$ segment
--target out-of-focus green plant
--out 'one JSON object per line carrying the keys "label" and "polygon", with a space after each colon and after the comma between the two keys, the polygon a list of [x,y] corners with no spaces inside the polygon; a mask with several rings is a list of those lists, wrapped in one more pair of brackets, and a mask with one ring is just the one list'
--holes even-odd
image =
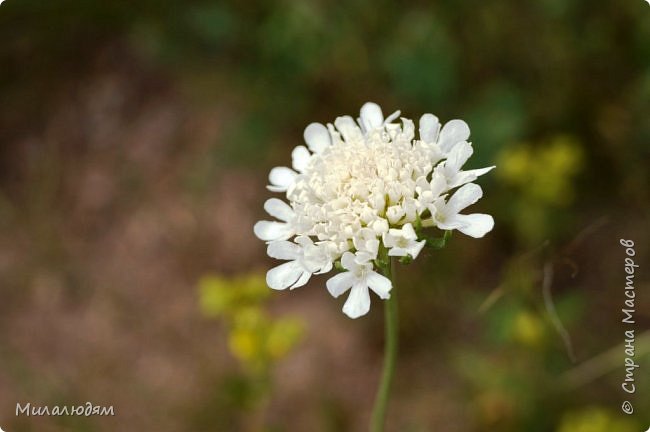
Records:
{"label": "out-of-focus green plant", "polygon": [[274,426],[269,424],[266,414],[272,388],[271,371],[278,361],[286,357],[301,339],[305,329],[304,322],[298,318],[286,316],[276,317],[268,313],[266,303],[270,295],[263,273],[252,273],[228,277],[217,275],[206,275],[198,282],[200,307],[204,316],[224,321],[228,337],[228,346],[231,353],[238,361],[242,367],[242,371],[221,378],[214,401],[207,404],[204,409],[196,414],[197,424],[221,424],[225,427],[232,428],[234,424],[239,425],[237,430],[254,431],[272,431]]}
{"label": "out-of-focus green plant", "polygon": [[533,148],[529,145],[523,145],[501,152],[498,161],[499,167],[498,176],[506,182],[520,188],[529,197],[546,204],[557,206],[564,206],[570,203],[574,197],[573,178],[582,165],[582,152],[577,142],[569,136],[559,136],[554,138],[546,145],[538,149]]}
{"label": "out-of-focus green plant", "polygon": [[263,275],[254,273],[230,278],[213,275],[203,277],[199,283],[201,309],[205,316],[223,319],[227,322],[229,346],[231,352],[249,371],[266,375],[274,362],[285,357],[300,340],[304,331],[304,325],[301,320],[291,317],[272,318],[264,308],[269,292]]}
{"label": "out-of-focus green plant", "polygon": [[513,328],[513,338],[521,344],[531,346],[536,346],[542,342],[546,333],[545,324],[538,314],[528,311],[519,311],[515,317]]}
{"label": "out-of-focus green plant", "polygon": [[591,407],[578,411],[571,411],[564,415],[561,423],[556,432],[631,432],[640,431],[641,427],[629,418],[623,418],[619,415],[615,415],[608,410],[598,407]]}
{"label": "out-of-focus green plant", "polygon": [[574,181],[583,164],[583,153],[578,142],[569,136],[560,135],[541,145],[522,144],[503,150],[498,157],[497,178],[512,192],[514,199],[511,203],[512,209],[509,214],[517,234],[525,245],[534,245],[545,239],[549,232],[553,232],[554,222],[558,217],[557,210],[567,207],[574,201],[575,195]]}
{"label": "out-of-focus green plant", "polygon": [[[569,402],[567,393],[558,393],[552,385],[558,374],[570,367],[569,357],[562,349],[562,340],[554,327],[541,295],[543,279],[538,253],[514,258],[507,264],[500,284],[481,306],[481,321],[485,330],[481,335],[482,350],[475,344],[458,351],[454,359],[459,373],[469,388],[472,399],[471,407],[477,431],[540,431],[554,430],[560,422],[559,413]],[[583,299],[575,293],[568,293],[557,297],[555,304],[557,314],[564,325],[570,326],[581,318]]]}

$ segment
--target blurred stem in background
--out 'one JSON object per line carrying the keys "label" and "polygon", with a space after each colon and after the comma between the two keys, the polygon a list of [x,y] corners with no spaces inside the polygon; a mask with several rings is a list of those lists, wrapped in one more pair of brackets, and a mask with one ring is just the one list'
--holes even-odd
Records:
{"label": "blurred stem in background", "polygon": [[382,268],[384,275],[390,279],[392,283],[391,297],[385,303],[385,336],[384,363],[380,385],[375,401],[372,414],[370,428],[371,432],[382,432],[384,429],[386,413],[397,356],[398,344],[398,312],[395,264],[396,260],[390,257],[390,262]]}

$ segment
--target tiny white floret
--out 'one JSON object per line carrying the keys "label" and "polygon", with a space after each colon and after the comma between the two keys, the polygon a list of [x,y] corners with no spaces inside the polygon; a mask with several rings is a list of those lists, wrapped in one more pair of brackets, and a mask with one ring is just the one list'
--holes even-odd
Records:
{"label": "tiny white floret", "polygon": [[370,306],[370,302],[369,289],[373,291],[382,299],[389,299],[392,286],[391,280],[374,271],[372,263],[360,259],[350,252],[345,252],[341,259],[341,264],[347,271],[338,274],[334,276],[327,281],[327,289],[333,297],[337,297],[349,290],[351,291],[343,307],[343,312],[351,318],[357,318],[368,313]]}
{"label": "tiny white floret", "polygon": [[385,247],[389,248],[388,256],[398,256],[400,257],[410,256],[415,260],[427,241],[425,240],[418,241],[418,237],[411,223],[407,223],[400,229],[391,229],[383,236],[383,240]]}

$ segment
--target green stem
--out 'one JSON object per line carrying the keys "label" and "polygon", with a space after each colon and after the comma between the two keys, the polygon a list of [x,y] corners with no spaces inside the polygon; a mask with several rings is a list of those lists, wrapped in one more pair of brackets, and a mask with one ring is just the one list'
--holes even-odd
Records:
{"label": "green stem", "polygon": [[375,401],[372,414],[370,432],[383,432],[385,423],[386,413],[397,356],[398,340],[398,323],[397,290],[395,284],[395,259],[391,259],[391,263],[383,269],[384,275],[390,279],[393,285],[391,292],[391,297],[385,301],[385,335],[384,362],[380,385]]}

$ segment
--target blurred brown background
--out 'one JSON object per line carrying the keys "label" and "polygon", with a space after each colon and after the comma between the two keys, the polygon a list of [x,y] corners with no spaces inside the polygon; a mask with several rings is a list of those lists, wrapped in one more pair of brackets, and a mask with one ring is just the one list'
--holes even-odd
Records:
{"label": "blurred brown background", "polygon": [[[399,272],[401,327],[400,357],[388,424],[391,431],[483,431],[634,432],[650,425],[648,229],[650,210],[650,6],[642,0],[592,2],[572,0],[470,2],[448,0],[400,5],[385,1],[166,1],[110,2],[7,0],[0,9],[0,426],[7,431],[365,431],[381,368],[382,314],[377,300],[367,318],[349,321],[324,288],[324,277],[290,293],[272,293],[263,286],[263,273],[273,264],[251,227],[261,217],[268,169],[288,162],[306,124],[355,113],[369,99],[412,118],[431,111],[444,120],[463,117],[472,128],[473,166],[498,165],[497,170],[480,180],[486,196],[475,209],[495,215],[496,229],[481,241],[455,236],[446,249],[430,253]],[[634,239],[639,267],[636,281],[637,394],[627,397],[637,409],[633,416],[622,415],[623,347],[624,253],[619,238]],[[115,408],[115,417],[15,417],[16,403],[54,407],[88,402]],[[544,286],[552,294],[553,309],[544,301]],[[558,319],[571,338],[564,341]]]}

